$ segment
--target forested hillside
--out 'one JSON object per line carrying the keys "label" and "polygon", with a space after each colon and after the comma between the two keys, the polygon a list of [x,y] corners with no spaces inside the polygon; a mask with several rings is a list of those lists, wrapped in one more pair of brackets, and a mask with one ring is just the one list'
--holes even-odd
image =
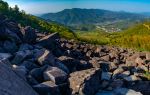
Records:
{"label": "forested hillside", "polygon": [[69,29],[63,26],[64,25],[57,24],[53,22],[47,22],[44,20],[35,16],[28,14],[24,13],[26,12],[22,10],[23,11],[20,11],[17,5],[13,8],[9,7],[8,3],[1,0],[0,1],[0,13],[1,15],[5,15],[7,18],[15,21],[19,23],[23,26],[27,25],[31,26],[36,29],[40,30],[42,32],[52,33],[53,32],[59,32],[59,34],[63,37],[70,38],[74,38],[74,33]]}
{"label": "forested hillside", "polygon": [[[70,29],[60,24],[58,24],[52,21],[48,22],[47,22],[44,20],[35,16],[27,14],[23,11],[20,11],[18,7],[16,5],[14,8],[10,8],[8,4],[7,3],[0,0],[0,14],[7,17],[7,18],[19,23],[23,26],[29,25],[38,30],[41,32],[49,33],[56,32],[57,32],[63,37],[71,39],[77,39],[80,41],[82,41],[94,44],[107,45],[115,45],[127,48],[133,48],[139,50],[150,50],[150,45],[149,41],[150,35],[150,23],[148,22],[143,23],[135,25],[136,26],[130,26],[130,28],[125,30],[121,32],[111,33],[107,33],[104,31],[98,29],[96,30],[91,30],[95,27],[93,26],[89,26],[89,30],[91,31],[86,32],[78,31],[77,33],[72,32]],[[83,30],[84,31],[86,30],[86,28],[82,28]],[[3,19],[3,17],[0,18],[1,19]],[[132,15],[133,17],[135,16],[133,15]]]}
{"label": "forested hillside", "polygon": [[71,26],[69,25],[88,24],[95,24],[99,23],[108,22],[119,20],[125,20],[132,19],[133,21],[135,20],[144,18],[144,16],[142,15],[132,13],[124,12],[117,12],[105,10],[99,9],[86,9],[75,8],[71,9],[66,9],[57,13],[50,13],[42,15],[41,17],[48,20],[52,20],[63,24],[67,25]]}
{"label": "forested hillside", "polygon": [[51,13],[43,14],[41,17],[46,20],[49,21],[55,21],[59,23],[63,24],[67,26],[70,26],[72,30],[76,31],[77,30],[82,30],[91,31],[91,29],[101,29],[105,31],[106,32],[119,32],[128,28],[132,25],[136,24],[143,21],[144,19],[148,17],[148,16],[143,14],[133,13],[121,11],[112,11],[101,9],[88,9],[74,8],[72,9],[65,9],[59,12],[55,13]]}

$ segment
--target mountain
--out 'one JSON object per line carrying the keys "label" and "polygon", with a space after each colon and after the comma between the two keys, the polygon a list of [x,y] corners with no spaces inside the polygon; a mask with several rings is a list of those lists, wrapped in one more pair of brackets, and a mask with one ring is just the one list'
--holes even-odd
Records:
{"label": "mountain", "polygon": [[140,13],[140,14],[150,17],[150,12],[142,12],[144,13]]}
{"label": "mountain", "polygon": [[138,20],[144,18],[145,16],[138,14],[131,13],[125,12],[120,11],[120,12],[111,11],[99,9],[86,9],[74,8],[72,9],[66,9],[57,13],[50,13],[44,14],[41,16],[43,19],[55,21],[65,25],[72,26],[72,25],[89,24],[97,24],[107,22],[111,22],[121,20],[127,20],[132,19],[134,22],[134,20]]}

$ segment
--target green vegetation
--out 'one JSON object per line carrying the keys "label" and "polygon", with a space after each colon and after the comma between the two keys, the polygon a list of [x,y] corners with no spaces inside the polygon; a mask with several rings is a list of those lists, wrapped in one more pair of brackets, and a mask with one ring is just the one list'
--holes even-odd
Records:
{"label": "green vegetation", "polygon": [[150,72],[148,71],[146,71],[144,75],[149,81],[150,79]]}
{"label": "green vegetation", "polygon": [[[69,29],[65,27],[62,25],[52,22],[53,21],[47,22],[40,18],[36,17],[32,15],[27,14],[23,11],[20,11],[17,5],[13,8],[10,8],[8,4],[7,3],[0,0],[0,15],[4,15],[9,19],[11,19],[19,23],[23,26],[29,25],[36,29],[37,29],[42,32],[48,32],[52,33],[53,32],[57,32],[63,37],[70,39],[77,39],[80,41],[82,41],[94,44],[107,45],[114,45],[129,48],[131,48],[144,51],[145,50],[150,51],[150,44],[149,40],[150,36],[150,23],[148,22],[143,23],[145,24],[139,24],[126,30],[122,32],[110,33],[103,32],[102,30],[94,30],[94,31],[91,30],[95,27],[93,26],[89,27],[88,29],[84,26],[79,27],[78,26],[79,30],[83,30],[76,33],[76,34]],[[105,13],[110,12],[108,11],[104,11]],[[132,15],[130,15],[134,17],[136,16]],[[88,33],[86,30],[90,30],[88,31]],[[83,32],[84,31],[85,31],[87,32]],[[89,32],[90,31],[91,31],[93,32]],[[98,11],[97,9],[96,11]]]}
{"label": "green vegetation", "polygon": [[[150,36],[150,29],[148,27],[150,27],[150,23],[146,22],[143,24],[139,24],[126,30],[122,32],[111,33],[107,33],[100,31],[95,31],[86,33],[84,32],[77,32],[77,34],[78,38],[82,41],[90,42],[91,43],[104,45],[106,44],[111,45],[122,46],[120,47],[131,48],[136,49],[142,51],[150,51],[150,44],[149,40]],[[146,26],[143,25],[147,25],[147,28]]]}
{"label": "green vegetation", "polygon": [[75,38],[75,34],[69,29],[63,26],[64,25],[59,25],[53,22],[47,22],[44,20],[35,16],[27,14],[23,11],[19,11],[19,9],[17,5],[13,8],[9,7],[9,5],[5,2],[1,0],[0,1],[0,13],[1,15],[5,15],[7,18],[15,21],[19,23],[23,26],[27,26],[27,25],[31,26],[36,29],[37,29],[42,32],[59,32],[59,34],[63,37],[71,39],[71,38]]}
{"label": "green vegetation", "polygon": [[78,39],[81,41],[87,42],[92,44],[96,44],[105,45],[110,43],[110,38],[108,37],[109,33],[107,33],[100,31],[94,30],[96,31],[89,32],[79,31],[81,32],[76,32]]}

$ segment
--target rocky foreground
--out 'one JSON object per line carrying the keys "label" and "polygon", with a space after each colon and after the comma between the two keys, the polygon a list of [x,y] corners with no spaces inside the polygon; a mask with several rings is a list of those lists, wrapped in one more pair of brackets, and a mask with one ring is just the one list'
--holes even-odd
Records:
{"label": "rocky foreground", "polygon": [[0,95],[150,95],[150,87],[149,74],[145,73],[150,71],[150,52],[136,52],[132,50],[115,47],[107,46],[91,45],[89,44],[76,42],[72,40],[66,40],[59,37],[58,33],[49,34],[47,33],[41,33],[37,30],[34,29],[29,26],[23,27],[12,21],[8,20],[1,16],[0,19]]}

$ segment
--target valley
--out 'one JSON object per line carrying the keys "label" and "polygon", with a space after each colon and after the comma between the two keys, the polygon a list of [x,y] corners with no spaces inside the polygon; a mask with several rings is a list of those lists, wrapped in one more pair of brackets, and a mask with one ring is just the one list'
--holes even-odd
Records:
{"label": "valley", "polygon": [[[150,22],[147,12],[146,15],[121,11],[112,11],[100,9],[83,9],[79,8],[65,9],[57,13],[48,13],[38,17],[31,14],[28,14],[17,6],[11,7],[7,2],[0,0],[0,95],[149,95],[150,91]],[[44,0],[34,1],[28,1],[28,2],[36,4],[38,3],[42,4]],[[45,3],[50,2],[50,0],[46,0]]]}

